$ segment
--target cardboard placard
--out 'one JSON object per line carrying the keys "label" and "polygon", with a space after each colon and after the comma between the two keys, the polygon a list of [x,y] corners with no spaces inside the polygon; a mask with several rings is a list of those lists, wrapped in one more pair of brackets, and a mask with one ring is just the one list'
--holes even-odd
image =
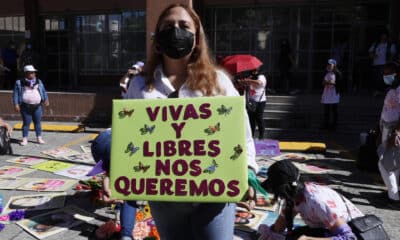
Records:
{"label": "cardboard placard", "polygon": [[169,99],[113,100],[111,167],[110,175],[112,194],[116,199],[133,200],[167,201],[190,202],[239,202],[248,189],[246,144],[245,133],[245,106],[243,97],[203,97],[199,98]]}

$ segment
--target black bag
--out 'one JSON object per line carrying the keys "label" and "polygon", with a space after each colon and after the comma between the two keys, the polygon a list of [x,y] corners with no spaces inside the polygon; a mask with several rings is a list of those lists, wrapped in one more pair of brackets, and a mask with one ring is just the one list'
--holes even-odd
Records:
{"label": "black bag", "polygon": [[348,223],[352,230],[352,231],[356,236],[358,240],[390,240],[390,239],[383,226],[383,223],[381,219],[375,215],[371,214],[367,214],[363,216],[354,218],[351,217],[351,213],[342,194],[339,194],[346,207],[348,213],[351,219]]}
{"label": "black bag", "polygon": [[367,214],[367,215],[360,217],[352,219],[349,223],[349,225],[352,229],[353,232],[356,236],[358,240],[390,240],[390,239],[383,226],[383,223],[381,219],[376,216],[372,214]]}
{"label": "black bag", "polygon": [[246,105],[247,111],[250,112],[256,112],[257,107],[257,103],[256,101],[252,99],[248,99]]}
{"label": "black bag", "polygon": [[[247,92],[246,95],[246,107],[247,111],[252,113],[256,112],[257,106],[258,106],[258,102],[250,98],[249,97]],[[260,97],[259,101],[261,101],[263,94],[264,96],[264,90]]]}
{"label": "black bag", "polygon": [[12,154],[12,150],[10,140],[10,138],[5,127],[0,127],[0,155],[11,154]]}

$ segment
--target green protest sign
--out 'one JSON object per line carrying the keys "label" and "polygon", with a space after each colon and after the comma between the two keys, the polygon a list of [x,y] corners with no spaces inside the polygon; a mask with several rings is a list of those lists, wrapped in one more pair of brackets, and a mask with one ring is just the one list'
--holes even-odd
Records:
{"label": "green protest sign", "polygon": [[126,100],[113,100],[111,159],[110,179],[113,198],[129,200],[215,202],[239,202],[248,189],[247,170],[247,161],[245,131],[245,106],[243,97],[200,97],[202,98]]}

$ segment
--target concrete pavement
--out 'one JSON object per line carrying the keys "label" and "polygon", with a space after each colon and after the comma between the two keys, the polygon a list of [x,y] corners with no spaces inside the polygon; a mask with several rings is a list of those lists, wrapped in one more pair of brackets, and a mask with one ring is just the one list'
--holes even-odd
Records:
{"label": "concrete pavement", "polygon": [[[312,178],[320,178],[328,184],[342,193],[351,200],[365,213],[374,213],[384,221],[384,226],[393,240],[400,239],[400,228],[398,224],[398,220],[400,216],[400,209],[389,205],[382,193],[385,189],[380,180],[379,175],[367,173],[359,170],[355,167],[354,157],[345,148],[355,149],[358,144],[353,142],[354,146],[349,146],[343,147],[333,139],[328,144],[328,151],[324,154],[312,154],[317,160],[309,160],[309,163],[323,166],[332,170],[329,174],[325,174],[321,176],[312,176]],[[80,151],[80,146],[88,143],[94,136],[94,132],[69,133],[63,132],[44,132],[43,137],[47,143],[43,145],[39,145],[33,142],[29,142],[27,146],[22,147],[18,145],[16,140],[21,138],[21,131],[14,131],[13,136],[14,139],[13,148],[15,156],[25,155],[41,156],[40,151],[52,149],[61,146],[66,146],[76,150]],[[94,214],[95,220],[89,224],[62,232],[53,236],[45,238],[51,240],[59,240],[72,239],[77,240],[88,239],[89,232],[93,230],[95,225],[100,225],[106,218],[112,216],[107,212],[107,208],[94,206],[86,194],[75,194],[75,190],[69,189],[66,205],[76,205]],[[11,223],[0,233],[0,240],[25,240],[36,239],[15,224]],[[4,205],[11,196],[31,194],[36,192],[32,192],[13,190],[0,190],[4,197]],[[37,177],[62,178],[64,177],[38,170],[22,177]],[[0,156],[0,166],[10,165],[4,161],[14,156]],[[307,135],[303,135],[303,141],[319,141],[316,139],[308,139]],[[30,140],[35,140],[34,132],[30,132]],[[45,211],[37,211],[35,215]],[[302,133],[298,133],[300,137]]]}

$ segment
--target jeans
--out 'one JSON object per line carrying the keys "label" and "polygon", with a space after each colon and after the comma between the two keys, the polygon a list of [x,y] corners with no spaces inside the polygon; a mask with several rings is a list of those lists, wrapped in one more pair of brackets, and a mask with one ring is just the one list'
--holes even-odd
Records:
{"label": "jeans", "polygon": [[132,234],[135,223],[136,213],[137,206],[135,201],[125,201],[122,205],[120,213],[121,229],[121,237],[130,237],[130,239],[133,239]]}
{"label": "jeans", "polygon": [[258,138],[263,140],[265,130],[263,116],[266,103],[267,102],[263,101],[261,102],[257,102],[257,107],[255,112],[248,112],[249,119],[252,133],[253,137],[255,136],[255,129],[256,123],[258,128],[259,134]]}
{"label": "jeans", "polygon": [[22,130],[23,134],[23,138],[28,137],[29,133],[29,128],[32,121],[33,119],[36,135],[38,137],[40,137],[42,133],[41,123],[42,115],[42,107],[40,104],[36,107],[32,107],[28,105],[24,104],[20,104],[20,111],[23,121],[23,126]]}
{"label": "jeans", "polygon": [[185,240],[189,239],[194,240],[233,240],[235,212],[236,204],[232,203],[189,203],[167,202],[149,202],[153,218],[154,218],[156,226],[162,240]]}

